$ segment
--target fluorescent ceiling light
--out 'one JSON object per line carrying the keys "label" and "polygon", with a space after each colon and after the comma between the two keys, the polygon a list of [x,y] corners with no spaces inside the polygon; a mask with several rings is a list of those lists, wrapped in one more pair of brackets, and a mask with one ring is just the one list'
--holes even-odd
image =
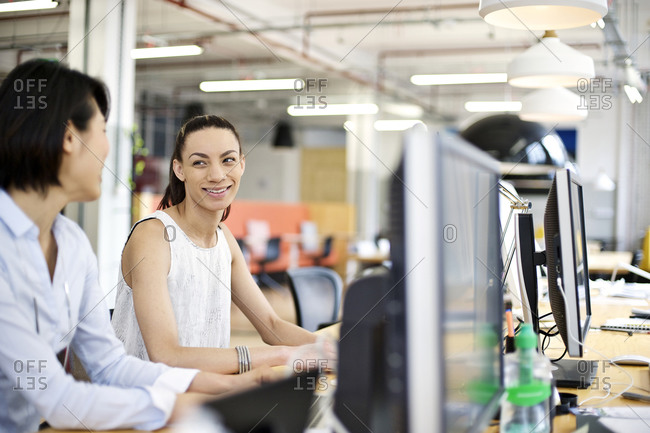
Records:
{"label": "fluorescent ceiling light", "polygon": [[185,45],[183,46],[151,47],[152,48],[137,48],[131,50],[131,57],[134,59],[142,59],[157,58],[172,57],[189,56],[200,55],[203,51],[202,47],[195,45]]}
{"label": "fluorescent ceiling light", "polygon": [[411,83],[418,85],[442,85],[465,84],[499,83],[503,83],[507,82],[507,73],[471,73],[469,74],[441,74],[415,75],[411,76]]}
{"label": "fluorescent ceiling light", "polygon": [[296,78],[291,78],[287,79],[271,79],[249,80],[210,81],[201,82],[199,86],[202,91],[207,92],[221,92],[244,91],[286,90],[290,90],[301,91],[304,87],[304,80]]}
{"label": "fluorescent ceiling light", "polygon": [[566,88],[560,87],[550,88],[537,90],[527,95],[522,98],[522,107],[519,116],[523,121],[544,122],[572,122],[584,120],[587,117],[588,111],[584,104],[581,105],[580,97]]}
{"label": "fluorescent ceiling light", "polygon": [[472,112],[516,112],[521,110],[522,103],[518,101],[467,101],[465,104],[465,110]]}
{"label": "fluorescent ceiling light", "polygon": [[629,99],[632,104],[636,103],[640,103],[643,101],[643,97],[639,91],[636,87],[625,84],[624,86],[624,90]]}
{"label": "fluorescent ceiling light", "polygon": [[565,29],[585,26],[597,21],[607,14],[607,0],[481,0],[479,6],[479,13],[488,24],[506,28],[527,30]]}
{"label": "fluorescent ceiling light", "polygon": [[405,103],[397,103],[383,102],[382,105],[382,111],[389,114],[394,115],[397,117],[406,118],[418,118],[422,117],[424,111],[422,107],[418,105]]}
{"label": "fluorescent ceiling light", "polygon": [[315,105],[292,105],[287,108],[287,113],[293,116],[314,116],[337,115],[373,114],[378,113],[378,106],[375,104],[333,104],[321,105],[317,104]]}
{"label": "fluorescent ceiling light", "polygon": [[29,1],[21,1],[8,3],[4,3],[0,4],[0,12],[10,12],[23,11],[55,8],[59,3],[55,1],[45,0],[31,0]]}
{"label": "fluorescent ceiling light", "polygon": [[410,128],[416,124],[420,123],[420,124],[424,123],[420,120],[416,119],[410,119],[406,120],[378,120],[374,122],[374,126],[375,130],[380,131],[402,131]]}
{"label": "fluorescent ceiling light", "polygon": [[510,85],[517,87],[533,88],[562,87],[576,87],[579,80],[587,80],[595,77],[595,71],[593,59],[583,54],[563,43],[556,37],[554,32],[546,32],[542,40],[514,58],[508,66],[508,81]]}

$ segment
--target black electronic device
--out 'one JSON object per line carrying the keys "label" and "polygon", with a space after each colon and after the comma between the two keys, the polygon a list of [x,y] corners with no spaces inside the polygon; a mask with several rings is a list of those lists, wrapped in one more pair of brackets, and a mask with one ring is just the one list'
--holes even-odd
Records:
{"label": "black electronic device", "polygon": [[[586,234],[584,220],[584,207],[581,181],[576,173],[568,169],[557,170],[547,199],[544,217],[545,241],[546,251],[536,253],[532,242],[533,232],[532,215],[519,214],[517,224],[517,249],[519,257],[519,271],[524,282],[525,293],[521,296],[529,302],[530,314],[524,309],[526,320],[531,322],[535,328],[539,330],[536,266],[546,265],[548,277],[548,293],[552,313],[560,336],[569,356],[579,358],[583,357],[583,347],[591,320],[591,308],[587,258]],[[555,362],[553,374],[558,387],[589,388],[596,372],[589,361],[563,359]]]}
{"label": "black electronic device", "polygon": [[307,425],[310,407],[312,403],[314,390],[318,383],[318,372],[304,371],[297,375],[235,394],[230,395],[205,403],[205,407],[218,413],[220,419],[226,427],[235,433],[302,433]]}
{"label": "black electronic device", "polygon": [[365,432],[380,419],[385,408],[384,382],[386,378],[386,369],[384,351],[385,332],[387,305],[390,299],[390,276],[386,268],[372,268],[368,273],[349,284],[344,301],[339,343],[339,359],[337,371],[337,387],[335,392],[334,413],[350,432]]}

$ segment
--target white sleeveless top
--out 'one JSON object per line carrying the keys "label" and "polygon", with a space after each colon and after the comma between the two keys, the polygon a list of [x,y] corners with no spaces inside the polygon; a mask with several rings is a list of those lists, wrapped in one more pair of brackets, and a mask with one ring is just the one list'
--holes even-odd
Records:
{"label": "white sleeveless top", "polygon": [[[231,273],[231,252],[221,227],[217,229],[217,244],[211,248],[202,248],[193,243],[168,214],[158,210],[154,214],[137,222],[132,229],[144,220],[155,218],[161,221],[165,226],[171,254],[170,270],[167,276],[167,284],[178,331],[179,345],[186,347],[202,347],[225,348],[230,346]],[[120,265],[116,302],[112,323],[117,337],[124,343],[127,353],[149,361],[149,359],[137,321],[134,309],[132,290],[124,280]]]}

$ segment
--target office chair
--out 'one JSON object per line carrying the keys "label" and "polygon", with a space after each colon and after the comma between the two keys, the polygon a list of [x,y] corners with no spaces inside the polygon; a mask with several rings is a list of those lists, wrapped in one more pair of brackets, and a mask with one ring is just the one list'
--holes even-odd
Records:
{"label": "office chair", "polygon": [[305,251],[303,248],[304,255],[313,261],[314,266],[322,266],[322,261],[328,258],[332,252],[333,240],[333,236],[327,236],[324,241],[322,250],[310,251]]}
{"label": "office chair", "polygon": [[289,285],[294,301],[298,326],[313,332],[336,321],[338,316],[343,286],[342,278],[332,269],[321,267],[304,267],[287,270]]}
{"label": "office chair", "polygon": [[276,260],[280,257],[280,245],[281,237],[273,237],[268,240],[266,246],[266,254],[261,259],[255,260],[259,267],[258,280],[258,284],[268,287],[275,290],[282,291],[282,285],[273,279],[265,270],[265,265]]}
{"label": "office chair", "polygon": [[316,266],[320,266],[323,260],[329,257],[332,251],[333,237],[334,236],[330,236],[326,237],[323,244],[323,248],[320,254],[320,255],[315,256],[313,257],[314,263]]}

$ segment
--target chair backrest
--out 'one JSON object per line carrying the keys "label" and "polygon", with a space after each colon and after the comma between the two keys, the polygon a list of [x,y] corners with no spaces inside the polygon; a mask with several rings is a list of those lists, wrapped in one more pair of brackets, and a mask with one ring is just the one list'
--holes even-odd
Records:
{"label": "chair backrest", "polygon": [[287,271],[290,289],[292,293],[296,310],[298,326],[313,332],[318,329],[319,324],[337,320],[343,286],[342,278],[332,269],[321,267],[304,267],[291,269]]}
{"label": "chair backrest", "polygon": [[327,236],[324,241],[322,253],[321,258],[326,258],[331,254],[333,241],[333,236]]}
{"label": "chair backrest", "polygon": [[280,249],[281,237],[271,237],[268,241],[266,245],[266,253],[264,259],[261,261],[265,263],[271,262],[277,260],[280,256]]}

